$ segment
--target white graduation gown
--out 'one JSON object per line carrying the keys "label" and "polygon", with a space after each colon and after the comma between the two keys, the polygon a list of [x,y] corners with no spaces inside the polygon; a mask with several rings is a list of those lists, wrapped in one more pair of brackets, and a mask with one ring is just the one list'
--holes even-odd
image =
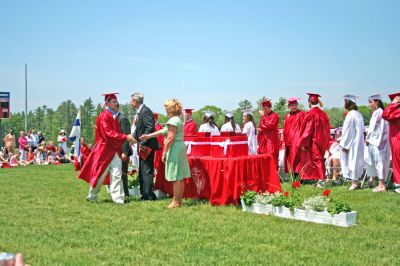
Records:
{"label": "white graduation gown", "polygon": [[242,132],[239,125],[237,124],[235,124],[235,130],[233,130],[231,122],[229,122],[222,125],[220,132],[232,132],[234,131],[236,133],[240,133]]}
{"label": "white graduation gown", "polygon": [[206,124],[202,124],[199,128],[198,132],[210,132],[211,134],[211,136],[219,136],[220,134],[218,127],[214,126],[210,126],[210,124],[208,123],[204,123]]}
{"label": "white graduation gown", "polygon": [[367,175],[376,177],[376,176],[380,179],[386,179],[388,175],[389,171],[390,163],[390,155],[389,132],[389,126],[387,121],[382,118],[383,109],[379,108],[373,112],[371,117],[368,131],[367,135],[366,140],[369,144],[368,147],[368,157],[366,161],[367,165]]}
{"label": "white graduation gown", "polygon": [[364,146],[364,120],[362,116],[359,112],[355,110],[351,110],[346,116],[342,130],[342,135],[340,143],[341,147],[348,150],[347,152],[341,151],[341,164],[343,176],[348,179],[357,180],[362,176],[363,170]]}
{"label": "white graduation gown", "polygon": [[247,135],[248,139],[248,148],[249,154],[257,154],[257,137],[255,133],[256,132],[254,126],[252,122],[247,122],[244,126],[242,132],[242,133]]}

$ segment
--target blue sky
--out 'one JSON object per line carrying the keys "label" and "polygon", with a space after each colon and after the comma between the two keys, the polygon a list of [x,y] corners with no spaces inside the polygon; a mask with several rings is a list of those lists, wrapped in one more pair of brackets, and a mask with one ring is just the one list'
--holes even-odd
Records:
{"label": "blue sky", "polygon": [[254,103],[263,96],[276,100],[280,97],[299,96],[305,104],[306,91],[318,92],[327,106],[342,106],[342,94],[349,93],[363,96],[358,100],[364,105],[369,94],[381,93],[386,94],[400,91],[400,1],[340,0],[226,1],[222,0],[206,1],[71,1],[1,1],[0,9],[0,91],[10,91],[12,99],[11,105],[12,111],[22,111],[24,107],[24,62],[28,63],[29,77],[29,95],[28,110],[44,104],[54,108],[63,100],[70,99],[79,105],[88,97],[99,103],[103,92],[120,91],[120,102],[128,102],[130,93],[141,90],[145,95],[145,102],[155,111],[162,111],[162,103],[169,98],[179,98],[186,107],[200,108],[209,104],[217,105],[225,109],[235,109],[239,101],[247,99]]}

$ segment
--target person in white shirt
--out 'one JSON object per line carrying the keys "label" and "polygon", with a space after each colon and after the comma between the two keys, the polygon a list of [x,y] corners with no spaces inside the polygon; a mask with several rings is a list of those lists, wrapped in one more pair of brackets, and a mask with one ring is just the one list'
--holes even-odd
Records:
{"label": "person in white shirt", "polygon": [[340,143],[341,151],[341,164],[343,177],[353,180],[349,190],[353,190],[359,188],[360,186],[359,178],[362,176],[363,172],[364,144],[364,119],[360,112],[358,112],[358,108],[356,104],[356,100],[357,96],[346,94],[348,95],[344,95],[344,108],[349,111],[346,116],[342,130],[342,135]]}
{"label": "person in white shirt", "polygon": [[382,115],[384,108],[380,94],[369,96],[369,106],[372,110],[372,114],[366,138],[366,143],[368,147],[367,174],[370,178],[370,182],[373,182],[374,177],[378,176],[379,182],[377,187],[372,192],[385,192],[386,188],[384,182],[387,177],[389,172],[390,160],[389,130],[389,125],[387,121],[382,118]]}
{"label": "person in white shirt", "polygon": [[253,113],[251,109],[248,109],[243,111],[243,126],[242,133],[247,135],[248,139],[248,150],[249,154],[257,154],[257,135],[256,137],[257,132],[255,123],[253,117]]}
{"label": "person in white shirt", "polygon": [[211,134],[211,136],[219,136],[220,134],[220,132],[217,125],[214,120],[214,112],[210,111],[204,111],[205,114],[203,119],[203,123],[200,127],[198,132],[210,132]]}
{"label": "person in white shirt", "polygon": [[339,143],[341,138],[339,129],[335,129],[335,134],[333,138],[335,141],[331,143],[330,148],[329,146],[329,151],[325,152],[329,155],[327,156],[326,165],[327,177],[326,181],[329,182],[332,180],[334,183],[337,181],[337,177],[340,171],[340,148]]}
{"label": "person in white shirt", "polygon": [[33,147],[34,143],[34,138],[31,133],[31,131],[27,131],[27,134],[25,138],[27,139],[27,146],[29,147]]}
{"label": "person in white shirt", "polygon": [[229,111],[225,112],[225,124],[223,124],[221,128],[221,132],[230,132],[241,133],[241,129],[239,125],[235,123],[232,111]]}
{"label": "person in white shirt", "polygon": [[58,146],[62,147],[63,150],[66,155],[67,151],[67,141],[68,139],[66,135],[64,130],[60,130],[60,132],[58,138],[57,137]]}
{"label": "person in white shirt", "polygon": [[39,143],[39,137],[36,133],[36,130],[33,129],[32,131],[32,135],[31,135],[33,140],[32,145],[32,146],[34,149],[34,150],[38,147]]}

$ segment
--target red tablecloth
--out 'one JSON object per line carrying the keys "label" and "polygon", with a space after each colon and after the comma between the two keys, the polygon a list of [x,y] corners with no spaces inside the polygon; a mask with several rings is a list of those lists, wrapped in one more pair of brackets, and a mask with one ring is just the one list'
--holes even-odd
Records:
{"label": "red tablecloth", "polygon": [[[275,166],[273,157],[268,154],[262,155],[255,155],[230,158],[213,158],[208,156],[202,157],[189,157],[189,162],[191,170],[192,178],[185,180],[185,187],[184,198],[204,198],[209,200],[212,205],[224,205],[233,203],[237,204],[243,188],[250,189],[257,191],[267,191],[272,193],[281,191],[280,180]],[[155,189],[159,189],[171,195],[173,194],[172,183],[165,180],[164,176],[164,172],[161,168],[156,179]]]}

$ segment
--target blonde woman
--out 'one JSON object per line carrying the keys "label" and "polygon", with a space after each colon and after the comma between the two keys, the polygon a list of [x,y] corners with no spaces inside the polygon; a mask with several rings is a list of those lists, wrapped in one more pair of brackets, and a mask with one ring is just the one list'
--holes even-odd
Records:
{"label": "blonde woman", "polygon": [[180,102],[174,98],[165,102],[164,105],[167,115],[169,119],[166,126],[162,129],[150,134],[145,134],[140,137],[140,140],[145,140],[156,137],[162,134],[166,136],[164,152],[163,151],[162,160],[166,165],[166,180],[173,182],[173,199],[167,208],[174,208],[182,206],[182,201],[184,189],[184,183],[183,179],[191,177],[189,165],[186,152],[186,147],[183,140],[183,123],[181,119],[182,111],[182,106]]}

